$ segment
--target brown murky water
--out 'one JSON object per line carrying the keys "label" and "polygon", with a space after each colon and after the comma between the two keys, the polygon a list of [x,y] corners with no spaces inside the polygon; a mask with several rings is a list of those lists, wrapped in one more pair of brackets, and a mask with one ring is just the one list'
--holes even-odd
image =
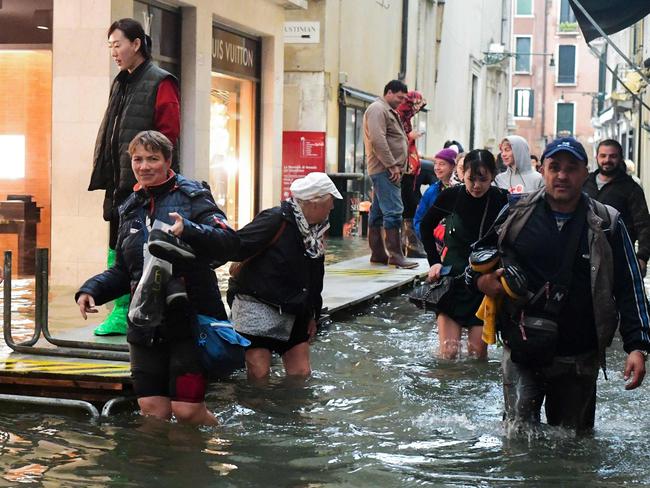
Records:
{"label": "brown murky water", "polygon": [[[624,358],[617,340],[609,357],[610,380],[600,379],[595,435],[579,438],[569,431],[549,427],[519,438],[508,438],[501,423],[500,349],[490,348],[490,361],[481,363],[463,358],[453,362],[436,360],[437,339],[434,315],[421,313],[406,302],[405,296],[395,295],[339,318],[322,331],[312,349],[313,377],[305,382],[285,381],[277,364],[268,387],[254,387],[247,383],[243,372],[212,386],[207,402],[222,423],[219,427],[196,429],[172,423],[150,422],[131,412],[119,414],[107,421],[93,422],[80,413],[34,407],[0,405],[0,486],[131,486],[135,487],[222,486],[326,487],[331,486],[473,486],[496,487],[525,486],[650,486],[650,464],[646,447],[650,421],[647,387],[625,393],[620,369]],[[59,308],[54,297],[54,313],[68,313]]]}

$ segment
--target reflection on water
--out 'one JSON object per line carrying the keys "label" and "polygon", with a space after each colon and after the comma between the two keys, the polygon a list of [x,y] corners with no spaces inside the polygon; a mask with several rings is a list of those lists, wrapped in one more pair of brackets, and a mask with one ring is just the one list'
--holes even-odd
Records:
{"label": "reflection on water", "polygon": [[570,431],[558,428],[544,428],[534,434],[508,438],[501,423],[501,392],[498,348],[490,348],[490,361],[437,361],[434,353],[438,345],[433,314],[421,314],[398,296],[337,320],[322,332],[313,349],[314,376],[305,382],[286,381],[278,364],[268,386],[248,385],[242,372],[212,387],[207,401],[222,423],[221,427],[200,429],[142,419],[137,414],[123,413],[103,423],[91,423],[79,413],[0,405],[0,475],[8,483],[35,482],[57,486],[188,486],[206,486],[221,482],[230,486],[417,486],[524,486],[620,486],[624,484],[650,485],[649,463],[644,445],[650,422],[644,390],[624,393],[620,367],[623,359],[619,343],[610,358],[610,381],[600,380],[596,435],[578,438]]}
{"label": "reflection on water", "polygon": [[[33,278],[12,279],[12,299],[11,303],[12,317],[11,317],[13,337],[16,342],[20,342],[24,340],[29,339],[32,335],[34,324],[35,311],[34,307],[35,295]],[[0,314],[4,314],[4,300],[0,299]],[[0,285],[0,297],[3,297],[5,282]]]}
{"label": "reflection on water", "polygon": [[273,486],[304,487],[352,486],[475,486],[498,487],[523,486],[650,486],[650,463],[645,448],[650,424],[646,387],[629,393],[623,390],[622,370],[623,352],[617,339],[609,356],[609,382],[600,377],[595,435],[577,438],[570,430],[546,427],[529,434],[508,438],[501,423],[502,396],[499,369],[500,349],[491,346],[487,363],[470,360],[440,361],[434,356],[438,345],[433,314],[422,314],[399,295],[337,319],[321,332],[312,350],[314,376],[305,382],[286,381],[277,362],[268,386],[249,385],[243,372],[212,386],[207,402],[222,423],[219,427],[198,429],[171,423],[149,421],[133,413],[122,413],[105,422],[94,423],[78,412],[0,404],[0,487],[31,483],[46,486]]}

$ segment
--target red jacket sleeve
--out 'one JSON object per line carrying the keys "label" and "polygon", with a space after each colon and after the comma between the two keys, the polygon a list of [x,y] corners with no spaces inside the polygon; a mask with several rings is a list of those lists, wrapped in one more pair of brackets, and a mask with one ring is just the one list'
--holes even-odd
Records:
{"label": "red jacket sleeve", "polygon": [[154,122],[156,130],[162,133],[175,145],[176,145],[180,132],[180,99],[178,87],[174,80],[170,78],[166,78],[159,84],[158,89],[155,106],[155,118]]}

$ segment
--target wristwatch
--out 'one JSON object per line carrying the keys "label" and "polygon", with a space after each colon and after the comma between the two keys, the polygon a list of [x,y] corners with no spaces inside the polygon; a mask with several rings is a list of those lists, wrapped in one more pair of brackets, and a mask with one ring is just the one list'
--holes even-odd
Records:
{"label": "wristwatch", "polygon": [[637,352],[641,353],[645,362],[648,358],[648,354],[649,355],[648,351],[639,349],[635,350],[631,352]]}

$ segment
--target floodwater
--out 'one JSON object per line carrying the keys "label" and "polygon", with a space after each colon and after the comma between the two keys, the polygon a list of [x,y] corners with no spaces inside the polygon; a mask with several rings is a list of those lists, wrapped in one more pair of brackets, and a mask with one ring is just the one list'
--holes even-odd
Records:
{"label": "floodwater", "polygon": [[621,371],[624,356],[617,340],[609,354],[609,381],[600,377],[596,429],[592,436],[576,437],[573,432],[555,427],[509,436],[501,420],[500,349],[491,346],[487,363],[464,358],[454,361],[440,361],[434,356],[438,345],[434,316],[413,308],[402,295],[394,295],[339,317],[322,330],[312,350],[313,377],[301,383],[283,380],[280,364],[276,364],[268,386],[250,386],[243,372],[212,386],[207,402],[222,424],[215,428],[197,428],[147,420],[133,412],[123,412],[106,421],[94,422],[79,412],[0,404],[0,486],[102,486],[137,487],[217,486],[330,487],[474,486],[489,487],[532,486],[650,486],[650,460],[646,449],[650,420],[646,387],[625,393]]}

